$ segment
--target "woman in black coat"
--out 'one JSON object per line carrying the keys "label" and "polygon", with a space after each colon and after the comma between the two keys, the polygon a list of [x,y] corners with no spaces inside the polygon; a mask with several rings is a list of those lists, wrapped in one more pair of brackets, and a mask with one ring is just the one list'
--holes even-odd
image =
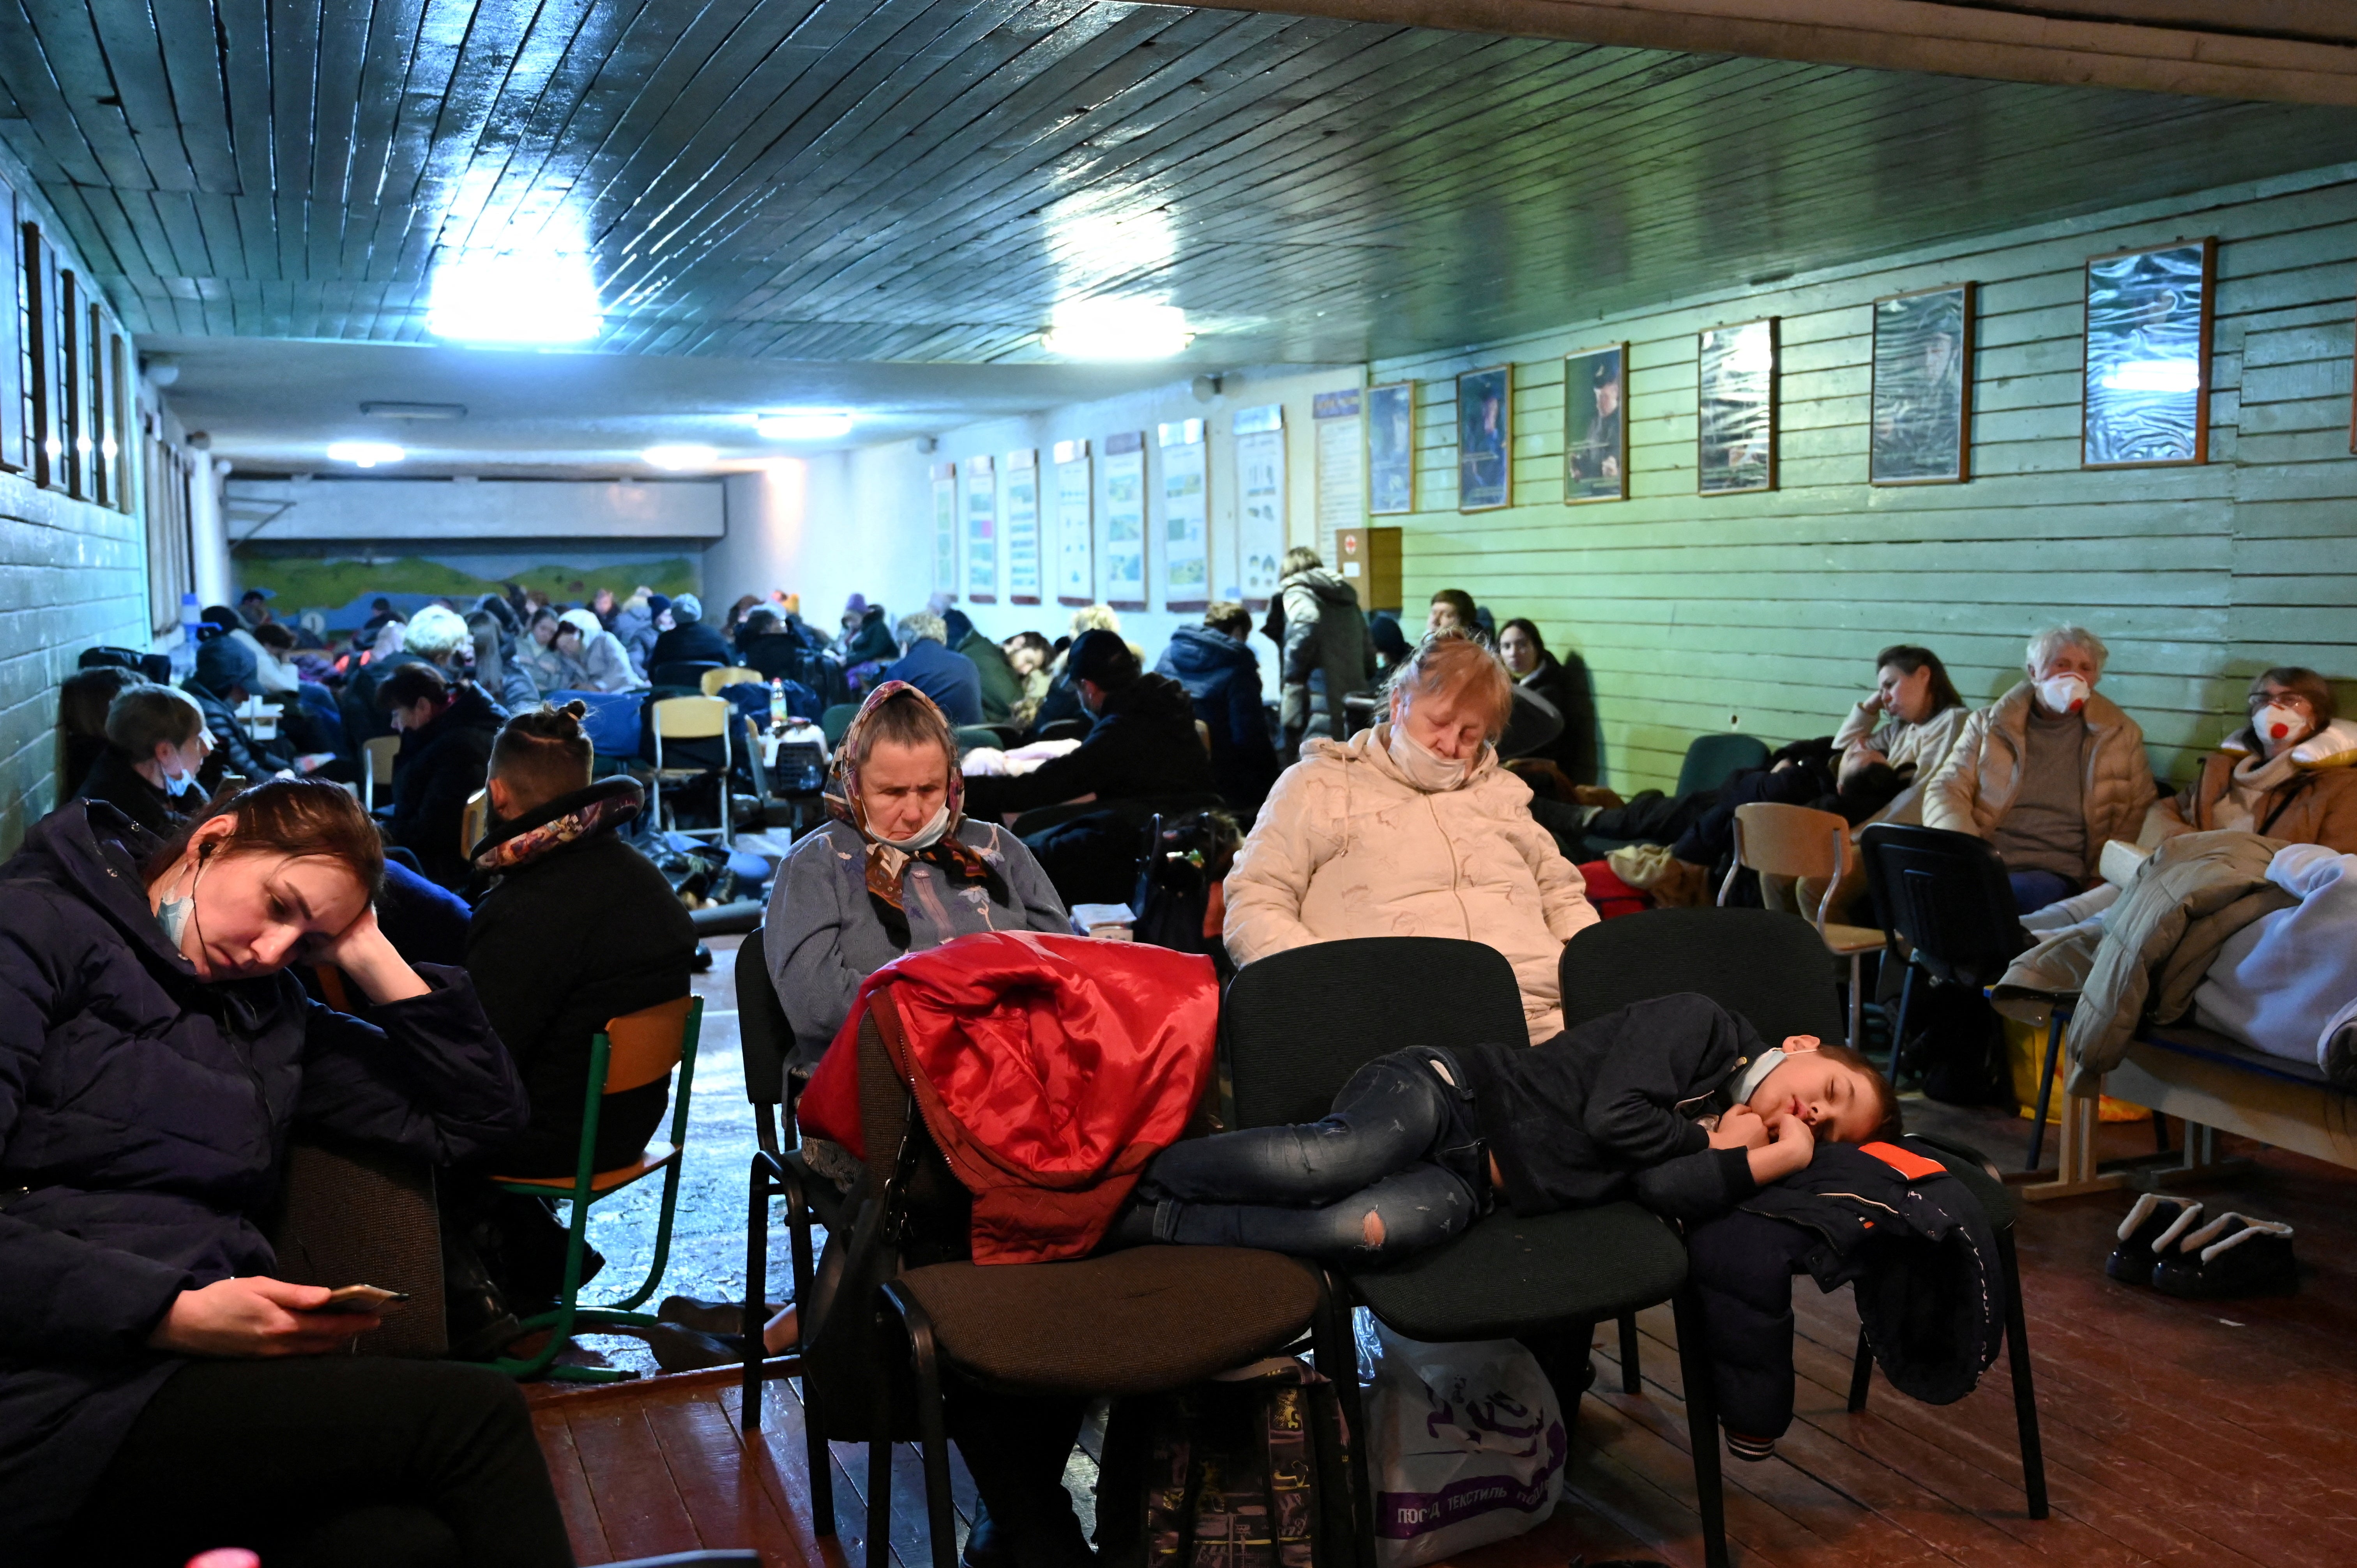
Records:
{"label": "woman in black coat", "polygon": [[1554,739],[1526,755],[1554,761],[1575,784],[1597,784],[1599,771],[1595,703],[1585,663],[1573,654],[1567,663],[1548,650],[1534,623],[1520,617],[1504,623],[1498,648],[1518,684],[1545,700],[1563,718],[1563,728]]}
{"label": "woman in black coat", "polygon": [[[372,827],[346,791],[325,781],[275,780],[243,791],[167,845],[101,802],[75,802],[42,820],[0,872],[0,1529],[9,1563],[181,1563],[199,1550],[236,1542],[273,1561],[565,1565],[570,1550],[522,1398],[490,1369],[339,1354],[375,1317],[325,1311],[326,1289],[284,1283],[255,1219],[272,1204],[290,1133],[296,1125],[447,1163],[493,1148],[524,1124],[522,1086],[460,971],[410,967],[388,945],[370,908],[382,863]],[[373,1007],[368,1024],[307,1000],[287,965],[333,962]]]}
{"label": "woman in black coat", "polygon": [[385,829],[389,841],[414,854],[423,875],[438,885],[455,890],[464,889],[470,875],[461,830],[468,799],[485,785],[493,741],[509,714],[470,681],[448,682],[436,667],[423,663],[400,666],[378,686],[377,700],[404,737],[395,766],[393,814]]}

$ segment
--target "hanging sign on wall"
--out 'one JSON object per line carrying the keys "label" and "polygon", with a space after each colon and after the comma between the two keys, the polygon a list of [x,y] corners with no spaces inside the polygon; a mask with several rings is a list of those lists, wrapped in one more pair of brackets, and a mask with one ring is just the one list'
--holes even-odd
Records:
{"label": "hanging sign on wall", "polygon": [[1053,450],[1055,467],[1054,499],[1057,538],[1057,585],[1059,603],[1082,607],[1095,601],[1092,465],[1087,440],[1058,442]]}
{"label": "hanging sign on wall", "polygon": [[1162,461],[1166,576],[1165,607],[1168,610],[1200,609],[1210,602],[1210,581],[1208,454],[1201,419],[1189,419],[1158,424],[1157,436]]}
{"label": "hanging sign on wall", "polygon": [[1098,553],[1099,598],[1115,609],[1140,610],[1147,609],[1146,467],[1143,432],[1121,432],[1104,438],[1104,474],[1103,533]]}
{"label": "hanging sign on wall", "polygon": [[1286,455],[1282,404],[1239,410],[1234,418],[1238,496],[1239,595],[1249,608],[1261,610],[1275,594],[1286,544]]}
{"label": "hanging sign on wall", "polygon": [[1015,605],[1038,605],[1040,601],[1039,488],[1036,449],[1025,448],[1007,453],[1002,489],[1007,597]]}
{"label": "hanging sign on wall", "polygon": [[996,487],[992,457],[980,456],[967,459],[965,467],[965,568],[966,597],[974,603],[996,603],[998,586],[996,518]]}

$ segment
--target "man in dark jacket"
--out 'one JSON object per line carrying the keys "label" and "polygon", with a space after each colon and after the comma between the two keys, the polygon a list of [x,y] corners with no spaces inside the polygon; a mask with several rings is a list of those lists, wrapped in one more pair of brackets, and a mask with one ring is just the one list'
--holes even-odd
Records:
{"label": "man in dark jacket", "polygon": [[906,682],[932,700],[952,726],[983,724],[981,677],[973,660],[947,648],[948,634],[942,618],[920,610],[903,618],[899,628],[904,652],[884,673],[884,679]]}
{"label": "man in dark jacket", "polygon": [[1192,698],[1196,714],[1209,728],[1212,770],[1221,794],[1242,813],[1255,812],[1280,771],[1264,703],[1257,659],[1248,644],[1251,618],[1242,605],[1224,600],[1208,607],[1202,626],[1178,628],[1157,664],[1156,673],[1177,680]]}
{"label": "man in dark jacket", "polygon": [[404,665],[379,684],[377,698],[404,738],[395,765],[393,812],[385,829],[390,841],[414,853],[425,877],[454,891],[463,889],[468,878],[468,848],[460,841],[468,800],[484,786],[493,739],[508,714],[469,680],[451,684],[430,664]]}
{"label": "man in dark jacket", "polygon": [[1076,637],[1067,654],[1067,671],[1097,723],[1079,748],[1021,777],[977,777],[966,780],[966,813],[981,820],[1092,795],[1102,800],[1215,793],[1209,756],[1197,734],[1193,703],[1183,686],[1163,675],[1142,673],[1136,658],[1116,632],[1093,628]]}
{"label": "man in dark jacket", "polygon": [[683,594],[671,600],[669,608],[674,625],[656,637],[646,661],[649,672],[664,664],[682,662],[708,662],[727,666],[733,658],[721,633],[703,621],[700,601],[694,594]]}
{"label": "man in dark jacket", "polygon": [[198,779],[208,794],[216,789],[224,775],[236,774],[254,783],[294,767],[295,756],[276,742],[260,741],[251,736],[234,711],[250,696],[257,665],[252,654],[242,643],[223,636],[199,644],[194,673],[182,683],[182,690],[197,701],[215,746]]}
{"label": "man in dark jacket", "polygon": [[1023,682],[1016,673],[1003,648],[975,629],[966,614],[952,607],[942,613],[948,649],[972,660],[979,675],[982,724],[1006,725],[1023,696]]}

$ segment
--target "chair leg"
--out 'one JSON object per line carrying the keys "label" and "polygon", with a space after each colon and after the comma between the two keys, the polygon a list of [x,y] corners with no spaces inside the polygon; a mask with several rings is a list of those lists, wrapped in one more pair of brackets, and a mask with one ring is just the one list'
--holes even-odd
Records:
{"label": "chair leg", "polygon": [[1619,1339],[1622,1392],[1627,1395],[1637,1395],[1642,1391],[1639,1334],[1635,1313],[1628,1312],[1619,1317]]}
{"label": "chair leg", "polygon": [[2156,1109],[2152,1113],[2152,1120],[2157,1153],[2165,1155],[2170,1152],[2171,1148],[2166,1115]]}
{"label": "chair leg", "polygon": [[1673,1299],[1697,1498],[1697,1511],[1703,1528],[1706,1568],[1729,1568],[1725,1530],[1723,1485],[1718,1420],[1709,1363],[1705,1349],[1699,1301],[1691,1280],[1682,1284]]}
{"label": "chair leg", "polygon": [[958,1568],[958,1552],[951,1496],[948,1443],[938,1353],[929,1317],[920,1305],[895,1285],[886,1285],[883,1294],[905,1332],[917,1386],[916,1400],[922,1456],[930,1552],[933,1568]]}
{"label": "chair leg", "polygon": [[2006,1294],[2007,1336],[2029,1517],[2037,1520],[2049,1517],[2049,1505],[2030,1356],[2026,1337],[2026,1324],[2014,1230],[2009,1225],[1996,1234]]}
{"label": "chair leg", "polygon": [[2056,1010],[2050,1015],[2033,1119],[2033,1128],[2025,1171],[2040,1170],[2048,1117],[2051,1101],[2052,1082],[2057,1068],[2064,1022],[2063,1015]]}
{"label": "chair leg", "polygon": [[748,1435],[760,1429],[763,1348],[748,1336],[759,1334],[758,1312],[767,1297],[769,1206],[772,1193],[768,1175],[769,1160],[765,1153],[758,1153],[752,1157],[749,1176],[745,1282],[748,1337],[741,1380],[740,1424]]}
{"label": "chair leg", "polygon": [[1861,1325],[1858,1338],[1846,1408],[1850,1413],[1858,1413],[1866,1409],[1869,1391],[1873,1365],[1870,1343],[1866,1328]]}
{"label": "chair leg", "polygon": [[1854,953],[1850,956],[1847,1030],[1847,1044],[1852,1050],[1858,1050],[1862,1038],[1862,990],[1863,953]]}
{"label": "chair leg", "polygon": [[[836,1531],[832,1475],[831,1454],[812,1402],[810,1364],[805,1353],[802,1359],[802,1392],[814,1534],[828,1537]],[[786,1173],[795,1304],[805,1310],[813,1294],[813,1229],[815,1219],[797,1174],[790,1169]],[[810,1326],[803,1321],[805,1334]]]}
{"label": "chair leg", "polygon": [[866,1557],[866,1568],[889,1568],[894,1557],[890,1541],[892,1476],[891,1444],[888,1436],[877,1435],[868,1442],[866,1518],[867,1541]]}
{"label": "chair leg", "polygon": [[1904,973],[1899,1009],[1893,1024],[1889,1076],[1894,1089],[1900,1081],[1905,1037],[1905,1028],[1911,1002],[1911,993],[1919,972],[1911,961]]}
{"label": "chair leg", "polygon": [[1352,1559],[1359,1568],[1375,1568],[1375,1527],[1370,1465],[1373,1437],[1365,1422],[1364,1402],[1358,1377],[1356,1339],[1351,1325],[1353,1303],[1342,1278],[1332,1269],[1320,1268],[1322,1295],[1329,1316],[1329,1335],[1335,1344],[1340,1375],[1328,1371],[1321,1353],[1318,1369],[1337,1387],[1348,1439],[1347,1466],[1353,1493],[1353,1512],[1356,1525]]}

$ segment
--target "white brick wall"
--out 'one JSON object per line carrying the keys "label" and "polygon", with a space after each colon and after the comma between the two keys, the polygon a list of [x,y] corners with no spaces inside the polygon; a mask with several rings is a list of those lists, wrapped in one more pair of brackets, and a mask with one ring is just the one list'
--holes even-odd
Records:
{"label": "white brick wall", "polygon": [[14,852],[27,827],[57,804],[57,684],[73,671],[81,650],[99,644],[147,648],[145,539],[140,519],[42,490],[15,476],[0,475],[0,856]]}

